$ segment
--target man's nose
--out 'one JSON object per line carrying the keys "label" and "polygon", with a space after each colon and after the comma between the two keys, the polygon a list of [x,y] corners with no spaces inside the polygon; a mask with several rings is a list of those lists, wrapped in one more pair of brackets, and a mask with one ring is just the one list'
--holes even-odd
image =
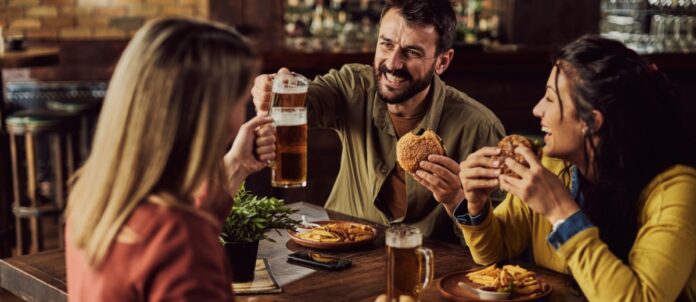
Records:
{"label": "man's nose", "polygon": [[404,58],[399,47],[395,47],[395,49],[387,55],[387,60],[386,58],[385,64],[388,69],[392,71],[404,68],[405,62]]}

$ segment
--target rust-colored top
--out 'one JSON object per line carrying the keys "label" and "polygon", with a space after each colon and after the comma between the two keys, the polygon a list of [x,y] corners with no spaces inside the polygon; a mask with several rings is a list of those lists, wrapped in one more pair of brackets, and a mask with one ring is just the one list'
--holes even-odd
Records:
{"label": "rust-colored top", "polygon": [[[388,208],[393,220],[398,221],[402,220],[406,215],[408,206],[407,201],[405,172],[398,163],[391,171],[379,193],[379,198]],[[398,138],[400,138],[417,127],[425,114],[425,112],[414,117],[400,117],[389,112],[389,116],[396,132]]]}
{"label": "rust-colored top", "polygon": [[66,241],[66,266],[69,301],[233,301],[230,266],[222,246],[218,242],[219,228],[208,219],[192,210],[161,206],[156,204],[144,202],[134,211],[108,253],[101,267],[96,270],[88,266],[83,252],[72,244],[68,234]]}

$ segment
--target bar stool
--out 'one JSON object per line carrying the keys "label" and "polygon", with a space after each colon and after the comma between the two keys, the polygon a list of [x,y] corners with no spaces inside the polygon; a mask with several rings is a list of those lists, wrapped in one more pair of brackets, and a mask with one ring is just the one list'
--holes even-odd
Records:
{"label": "bar stool", "polygon": [[101,107],[101,102],[90,100],[73,99],[71,100],[51,100],[46,103],[48,109],[51,110],[64,112],[75,117],[79,120],[79,138],[80,146],[78,154],[81,160],[85,160],[89,153],[99,111]]}
{"label": "bar stool", "polygon": [[[43,217],[56,217],[58,222],[58,234],[59,246],[63,247],[62,211],[65,207],[67,192],[67,179],[75,171],[78,160],[77,154],[79,149],[78,134],[79,125],[74,117],[62,112],[43,110],[26,110],[15,113],[6,119],[6,128],[10,138],[10,150],[12,163],[13,185],[13,212],[15,217],[16,245],[18,255],[24,254],[27,250],[26,227],[27,219],[31,242],[28,252],[33,253],[44,249],[44,243],[42,221]],[[44,175],[40,175],[39,163],[47,149],[50,171]],[[50,184],[45,188],[41,189],[40,184]]]}

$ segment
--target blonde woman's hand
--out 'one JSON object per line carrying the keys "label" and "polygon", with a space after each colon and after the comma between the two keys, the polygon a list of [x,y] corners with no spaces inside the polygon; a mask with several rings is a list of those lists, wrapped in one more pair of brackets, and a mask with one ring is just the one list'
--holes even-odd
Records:
{"label": "blonde woman's hand", "polygon": [[239,185],[247,176],[264,168],[267,162],[275,157],[275,131],[272,125],[272,119],[267,116],[256,116],[241,126],[230,149],[224,157],[224,166],[227,174],[228,182],[228,187],[236,189]]}
{"label": "blonde woman's hand", "polygon": [[498,178],[501,172],[500,163],[491,156],[499,155],[501,151],[498,147],[484,147],[466,156],[466,160],[460,163],[460,171],[459,176],[464,192],[465,198],[467,199],[468,213],[472,215],[477,215],[481,212],[488,201],[488,196],[492,190],[499,186],[499,182]]}
{"label": "blonde woman's hand", "polygon": [[[254,84],[252,88],[251,92],[257,115],[268,115],[268,112],[270,109],[272,97],[272,82],[273,74],[261,74],[255,78]],[[286,68],[281,68],[277,73],[290,73],[290,71]]]}
{"label": "blonde woman's hand", "polygon": [[500,188],[516,196],[529,205],[531,209],[547,218],[552,223],[570,216],[579,210],[579,206],[571,197],[566,187],[561,181],[558,176],[542,166],[538,158],[529,148],[523,147],[519,147],[515,149],[515,153],[520,154],[526,160],[530,167],[528,168],[514,160],[510,158],[505,159],[505,163],[509,169],[518,174],[522,178],[518,178],[505,175],[500,175]]}

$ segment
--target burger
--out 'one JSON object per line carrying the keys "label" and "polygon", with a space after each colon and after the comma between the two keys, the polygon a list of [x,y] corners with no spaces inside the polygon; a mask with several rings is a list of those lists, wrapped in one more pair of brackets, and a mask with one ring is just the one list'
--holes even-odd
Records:
{"label": "burger", "polygon": [[413,175],[418,170],[420,161],[427,160],[428,156],[432,154],[441,155],[445,155],[445,150],[441,139],[436,133],[429,129],[420,135],[409,132],[398,140],[396,147],[396,153],[397,161],[402,168]]}
{"label": "burger", "polygon": [[517,147],[522,146],[529,148],[538,156],[540,156],[541,144],[538,142],[533,143],[524,136],[512,134],[505,137],[498,143],[498,146],[501,150],[501,155],[492,157],[495,160],[500,160],[501,164],[501,173],[510,176],[520,178],[516,173],[509,169],[505,163],[505,158],[511,158],[526,167],[530,167],[525,159],[520,155],[514,152]]}

